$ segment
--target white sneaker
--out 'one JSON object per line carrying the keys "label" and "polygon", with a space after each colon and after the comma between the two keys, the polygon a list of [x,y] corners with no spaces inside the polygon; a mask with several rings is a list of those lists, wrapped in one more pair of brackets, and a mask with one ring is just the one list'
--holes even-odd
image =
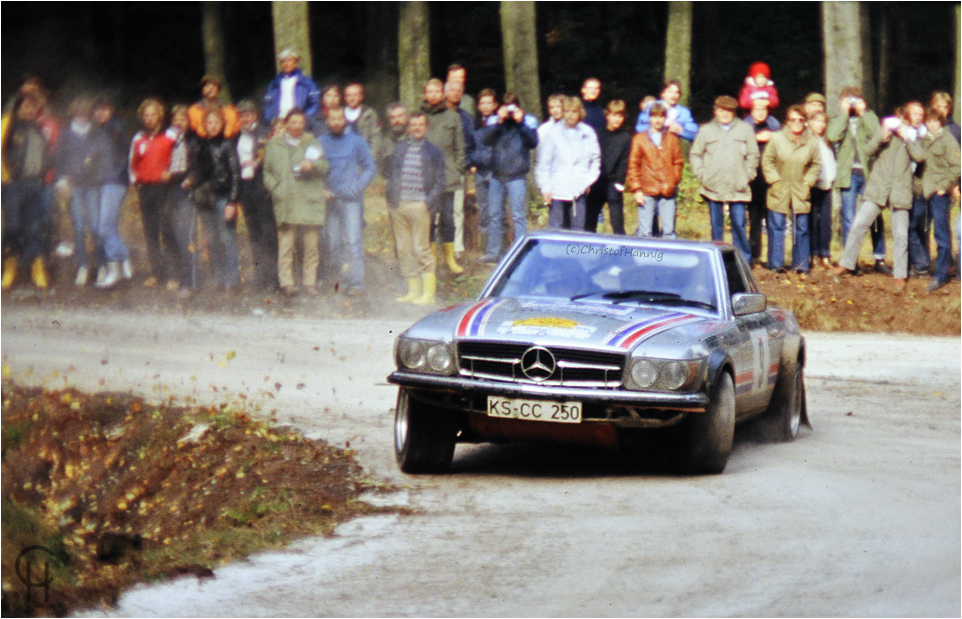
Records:
{"label": "white sneaker", "polygon": [[120,280],[122,276],[121,270],[121,266],[119,262],[114,261],[109,263],[106,268],[106,274],[103,281],[97,283],[97,287],[105,289],[114,287]]}
{"label": "white sneaker", "polygon": [[59,243],[54,252],[57,257],[66,258],[71,257],[74,252],[74,248],[72,244],[66,241],[64,241]]}
{"label": "white sneaker", "polygon": [[125,259],[122,263],[121,267],[122,271],[122,275],[124,279],[132,279],[133,273],[132,265],[129,259]]}
{"label": "white sneaker", "polygon": [[88,278],[88,270],[86,266],[82,266],[78,268],[75,280],[75,286],[82,287],[86,285]]}
{"label": "white sneaker", "polygon": [[102,287],[103,282],[106,277],[107,273],[107,265],[102,265],[98,267],[97,274],[95,282],[95,287]]}

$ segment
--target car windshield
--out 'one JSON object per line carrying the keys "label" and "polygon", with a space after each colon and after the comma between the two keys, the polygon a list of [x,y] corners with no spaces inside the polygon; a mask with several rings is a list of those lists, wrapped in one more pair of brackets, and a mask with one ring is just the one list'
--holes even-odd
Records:
{"label": "car windshield", "polygon": [[717,307],[714,280],[708,252],[682,248],[649,248],[626,244],[546,239],[530,239],[492,288],[492,297],[544,297],[571,300],[600,301],[617,304],[638,303],[695,307],[714,311]]}

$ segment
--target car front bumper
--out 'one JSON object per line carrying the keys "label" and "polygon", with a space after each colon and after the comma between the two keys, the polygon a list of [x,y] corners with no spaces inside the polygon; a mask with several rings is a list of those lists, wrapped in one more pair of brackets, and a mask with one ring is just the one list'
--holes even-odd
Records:
{"label": "car front bumper", "polygon": [[[387,381],[406,388],[467,396],[490,395],[521,398],[537,398],[580,402],[608,407],[617,406],[637,409],[670,410],[692,412],[703,412],[708,405],[708,396],[704,393],[675,393],[632,391],[623,389],[547,386],[525,383],[473,379],[456,376],[445,376],[416,373],[399,370],[389,375]],[[617,419],[606,419],[617,424]]]}

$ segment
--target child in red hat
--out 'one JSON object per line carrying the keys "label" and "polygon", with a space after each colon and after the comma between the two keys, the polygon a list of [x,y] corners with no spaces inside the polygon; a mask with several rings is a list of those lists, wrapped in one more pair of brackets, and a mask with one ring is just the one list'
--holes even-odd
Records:
{"label": "child in red hat", "polygon": [[755,62],[750,67],[739,95],[739,107],[749,111],[754,107],[755,101],[760,99],[768,101],[768,107],[770,111],[778,107],[779,103],[778,93],[771,78],[771,72],[769,66],[763,62]]}

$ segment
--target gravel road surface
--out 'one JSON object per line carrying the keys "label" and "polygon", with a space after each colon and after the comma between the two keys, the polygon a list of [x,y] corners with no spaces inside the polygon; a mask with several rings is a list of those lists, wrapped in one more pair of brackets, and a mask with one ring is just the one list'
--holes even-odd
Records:
{"label": "gravel road surface", "polygon": [[326,616],[960,616],[960,595],[960,339],[809,333],[806,383],[813,427],[792,444],[761,444],[740,430],[729,466],[721,476],[685,477],[648,466],[626,466],[623,457],[595,449],[534,446],[459,446],[450,475],[417,477],[400,474],[393,462],[392,426],[395,389],[384,380],[392,369],[391,342],[411,320],[318,320],[76,311],[10,308],[1,316],[4,374],[25,384],[132,392],[149,398],[190,397],[209,404],[245,395],[248,402],[315,437],[351,446],[372,476],[403,487],[390,500],[416,510],[414,515],[367,517],[343,525],[333,539],[304,539],[285,550],[217,569],[214,580],[185,579],[131,589],[108,616]]}

